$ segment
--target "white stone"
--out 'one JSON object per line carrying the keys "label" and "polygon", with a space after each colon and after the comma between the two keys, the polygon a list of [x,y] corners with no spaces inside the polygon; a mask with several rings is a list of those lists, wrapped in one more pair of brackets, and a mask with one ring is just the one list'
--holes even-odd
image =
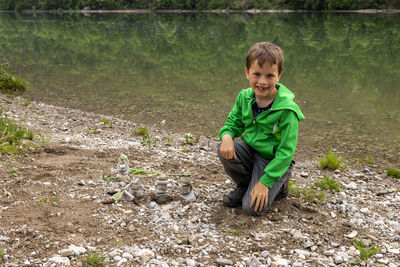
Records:
{"label": "white stone", "polygon": [[327,256],[331,256],[335,254],[333,253],[336,252],[332,249],[330,250],[323,251],[323,255]]}
{"label": "white stone", "polygon": [[147,249],[140,249],[135,251],[134,256],[139,257],[143,262],[147,262],[148,261],[152,258],[154,258],[155,254],[151,250]]}
{"label": "white stone", "polygon": [[230,259],[221,258],[217,258],[216,261],[217,264],[223,266],[229,265],[233,265],[233,261],[229,260]]}
{"label": "white stone", "polygon": [[133,256],[129,253],[126,252],[122,254],[122,257],[128,260],[133,260]]}
{"label": "white stone", "polygon": [[334,258],[334,260],[335,264],[339,264],[343,263],[344,260],[343,259],[341,256],[336,255]]}
{"label": "white stone", "polygon": [[63,257],[73,256],[75,254],[73,250],[71,249],[62,249],[58,251],[58,255],[59,254]]}
{"label": "white stone", "polygon": [[87,251],[84,247],[80,246],[70,245],[68,248],[68,249],[73,251],[75,255],[81,255],[87,252]]}
{"label": "white stone", "polygon": [[47,261],[58,264],[62,264],[63,266],[70,265],[70,261],[68,257],[62,257],[58,255],[54,255],[53,257],[49,258],[49,260]]}
{"label": "white stone", "polygon": [[186,259],[185,261],[187,266],[196,266],[196,262],[192,259]]}
{"label": "white stone", "polygon": [[358,233],[358,232],[354,230],[355,231],[353,231],[347,235],[345,235],[347,238],[352,239],[356,237]]}
{"label": "white stone", "polygon": [[301,172],[300,175],[302,177],[308,177],[309,176],[308,172]]}
{"label": "white stone", "polygon": [[355,182],[351,182],[346,186],[349,190],[350,189],[354,190],[358,188],[357,184]]}
{"label": "white stone", "polygon": [[364,214],[369,214],[369,209],[367,208],[362,208],[361,207],[360,212]]}
{"label": "white stone", "polygon": [[394,254],[400,254],[400,250],[398,249],[388,249],[388,252]]}
{"label": "white stone", "polygon": [[298,249],[295,249],[294,252],[299,255],[303,255],[303,256],[307,257],[311,256],[311,253],[307,251]]}

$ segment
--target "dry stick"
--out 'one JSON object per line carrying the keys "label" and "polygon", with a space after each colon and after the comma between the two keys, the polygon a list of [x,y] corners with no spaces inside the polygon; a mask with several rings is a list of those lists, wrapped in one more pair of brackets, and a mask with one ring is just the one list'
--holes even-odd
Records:
{"label": "dry stick", "polygon": [[8,127],[8,125],[7,125],[4,130],[0,138],[0,140],[2,140],[6,131]]}

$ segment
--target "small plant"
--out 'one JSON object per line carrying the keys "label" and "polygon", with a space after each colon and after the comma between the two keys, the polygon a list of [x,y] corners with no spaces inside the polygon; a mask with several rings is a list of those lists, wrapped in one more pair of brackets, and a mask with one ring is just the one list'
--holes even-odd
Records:
{"label": "small plant", "polygon": [[94,127],[88,129],[87,132],[88,135],[95,134],[99,132],[98,127],[94,126]]}
{"label": "small plant", "polygon": [[183,147],[182,150],[182,152],[187,153],[187,151],[188,151],[186,147]]}
{"label": "small plant", "polygon": [[13,167],[11,171],[8,173],[14,176],[17,176],[19,172],[21,172],[24,170],[20,169]]}
{"label": "small plant", "polygon": [[100,119],[100,123],[101,122],[105,125],[109,125],[112,129],[113,127],[113,122],[105,118],[101,118],[103,119]]}
{"label": "small plant", "polygon": [[0,247],[0,263],[1,263],[3,258],[5,255],[5,249],[2,247]]}
{"label": "small plant", "polygon": [[38,201],[38,203],[45,203],[47,202],[58,203],[61,201],[56,197],[54,196],[50,198],[47,196],[45,196],[41,198]]}
{"label": "small plant", "polygon": [[25,99],[24,103],[20,105],[24,106],[27,106],[31,104],[31,101],[29,99]]}
{"label": "small plant", "polygon": [[9,119],[0,117],[0,152],[8,154],[14,154],[19,151],[23,151],[28,144],[24,144],[23,140],[33,140],[35,135],[31,130],[22,127],[16,124]]}
{"label": "small plant", "polygon": [[399,179],[400,179],[400,171],[396,169],[392,168],[389,168],[387,171],[386,175],[392,177]]}
{"label": "small plant", "polygon": [[102,174],[102,177],[101,178],[107,183],[114,182],[118,182],[119,180],[119,178],[117,177],[113,177],[110,175]]}
{"label": "small plant", "polygon": [[12,69],[9,65],[8,63],[4,63],[0,64],[0,92],[6,93],[7,94],[20,93],[24,91],[29,87],[29,83],[19,78],[12,74]]}
{"label": "small plant", "polygon": [[85,267],[96,267],[103,266],[103,262],[106,257],[106,255],[105,254],[101,254],[94,251],[90,251],[86,257],[87,258],[82,259],[82,261]]}
{"label": "small plant", "polygon": [[305,201],[310,202],[324,202],[325,200],[325,192],[323,191],[318,191],[314,189],[312,189],[300,187],[294,182],[293,181],[289,181],[289,193],[297,198],[302,197]]}
{"label": "small plant", "polygon": [[382,249],[382,247],[375,246],[371,247],[366,247],[364,243],[359,239],[354,239],[353,244],[358,250],[360,253],[360,260],[358,260],[352,261],[352,264],[360,264],[361,262],[365,262],[370,258],[375,255],[378,251]]}
{"label": "small plant", "polygon": [[200,138],[196,136],[195,138],[192,134],[188,133],[187,133],[184,138],[184,140],[183,144],[186,145],[193,145],[194,142],[197,142],[195,143],[199,142]]}
{"label": "small plant", "polygon": [[320,145],[318,141],[315,141],[314,143],[314,147],[317,148],[319,148]]}
{"label": "small plant", "polygon": [[214,133],[210,136],[214,138],[218,138],[218,134],[216,133]]}
{"label": "small plant", "polygon": [[320,188],[324,190],[328,190],[333,191],[340,192],[339,186],[339,182],[338,184],[335,179],[334,179],[329,176],[324,176],[324,177],[312,185],[312,187],[316,187]]}
{"label": "small plant", "polygon": [[223,229],[222,232],[232,233],[233,234],[237,236],[241,235],[241,232],[237,230],[228,228],[227,229]]}
{"label": "small plant", "polygon": [[167,142],[166,146],[167,145],[168,146],[172,146],[172,138],[168,136],[163,138],[165,139],[164,140],[168,141]]}
{"label": "small plant", "polygon": [[149,136],[148,127],[146,126],[142,126],[144,127],[141,127],[133,129],[133,133],[138,135],[145,136]]}
{"label": "small plant", "polygon": [[158,175],[161,173],[158,171],[149,171],[142,169],[137,169],[131,168],[133,169],[130,169],[131,174],[134,175],[142,175],[153,174]]}
{"label": "small plant", "polygon": [[333,170],[338,169],[345,169],[347,165],[348,164],[343,163],[343,158],[339,157],[336,153],[332,152],[332,148],[330,147],[327,154],[324,156],[320,158],[318,158],[319,162],[319,167],[322,169],[329,169]]}

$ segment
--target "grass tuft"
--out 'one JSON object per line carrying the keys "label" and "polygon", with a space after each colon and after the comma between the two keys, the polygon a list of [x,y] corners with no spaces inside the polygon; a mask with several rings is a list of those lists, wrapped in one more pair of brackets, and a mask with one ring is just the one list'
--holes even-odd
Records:
{"label": "grass tuft", "polygon": [[[10,154],[14,154],[23,151],[27,147],[35,145],[31,142],[24,142],[27,140],[34,140],[35,136],[34,132],[30,130],[20,126],[14,123],[14,122],[7,118],[0,117],[0,153]],[[1,116],[1,111],[0,114]]]}
{"label": "grass tuft", "polygon": [[223,229],[222,232],[231,233],[237,236],[241,235],[241,232],[235,229],[227,228],[228,229]]}
{"label": "grass tuft", "polygon": [[13,73],[12,75],[12,70],[8,63],[4,63],[0,64],[0,92],[8,94],[20,93],[24,91],[29,87],[29,83],[19,78],[17,78]]}
{"label": "grass tuft", "polygon": [[104,263],[103,262],[106,257],[106,255],[98,253],[99,252],[90,251],[86,257],[82,259],[83,265],[83,266],[88,267],[99,267],[104,265]]}
{"label": "grass tuft", "polygon": [[330,147],[327,154],[324,156],[320,158],[318,158],[319,162],[319,167],[322,169],[328,169],[332,170],[339,169],[345,169],[347,165],[343,162],[343,158],[342,158],[336,154],[337,153],[332,152],[332,148]]}
{"label": "grass tuft", "polygon": [[320,202],[324,202],[326,198],[325,193],[324,191],[318,191],[314,189],[301,187],[299,186],[294,182],[290,180],[289,183],[289,193],[295,197],[297,198],[302,197],[305,201],[310,202],[318,203]]}
{"label": "grass tuft", "polygon": [[5,249],[2,247],[0,247],[0,263],[1,263],[3,258],[5,255]]}
{"label": "grass tuft", "polygon": [[389,168],[387,171],[386,175],[392,177],[399,179],[400,179],[400,171],[393,168]]}
{"label": "grass tuft", "polygon": [[312,187],[316,187],[320,188],[324,190],[328,190],[333,191],[340,192],[339,186],[339,182],[338,184],[335,179],[334,179],[329,176],[324,176],[324,177],[313,184]]}

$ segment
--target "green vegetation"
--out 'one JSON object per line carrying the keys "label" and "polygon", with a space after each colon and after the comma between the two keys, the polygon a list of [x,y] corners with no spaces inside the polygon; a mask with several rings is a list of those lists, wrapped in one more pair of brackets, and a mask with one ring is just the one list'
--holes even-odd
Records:
{"label": "green vegetation", "polygon": [[2,259],[5,255],[5,249],[2,247],[0,247],[0,264],[2,261]]}
{"label": "green vegetation", "polygon": [[24,91],[29,87],[29,83],[15,76],[12,72],[11,68],[8,63],[1,63],[0,66],[0,92],[9,94],[20,93]]}
{"label": "green vegetation", "polygon": [[364,163],[364,162],[368,164],[372,164],[373,163],[373,159],[370,157],[368,156],[364,159],[360,158],[359,161],[360,163]]}
{"label": "green vegetation", "polygon": [[147,136],[149,135],[148,128],[147,126],[142,126],[144,127],[141,127],[133,129],[133,133],[139,135],[143,136]]}
{"label": "green vegetation", "polygon": [[94,251],[90,251],[86,257],[87,258],[82,258],[81,261],[83,262],[83,266],[88,267],[96,267],[103,266],[103,262],[106,257],[106,255],[105,254],[101,254]]}
{"label": "green vegetation", "polygon": [[185,135],[183,144],[186,145],[193,145],[196,141],[196,143],[199,142],[200,138],[197,136],[195,137],[191,134],[189,133]]}
{"label": "green vegetation", "polygon": [[392,177],[399,179],[400,179],[400,171],[396,169],[392,168],[389,168],[387,171],[386,175]]}
{"label": "green vegetation", "polygon": [[222,232],[232,233],[233,234],[237,236],[241,235],[241,232],[237,230],[229,228],[225,229],[223,229]]}
{"label": "green vegetation", "polygon": [[339,182],[338,184],[335,179],[334,179],[329,176],[324,176],[324,177],[313,184],[312,187],[316,187],[320,188],[324,190],[328,190],[333,191],[340,192],[339,186]]}
{"label": "green vegetation", "polygon": [[327,154],[324,156],[320,158],[318,158],[319,162],[319,167],[322,169],[328,169],[332,170],[339,169],[345,169],[347,165],[348,164],[343,163],[343,158],[342,158],[336,154],[337,153],[332,152],[332,148],[330,147]]}
{"label": "green vegetation", "polygon": [[182,150],[182,152],[187,153],[188,149],[185,147],[183,147]]}
{"label": "green vegetation", "polygon": [[10,170],[12,171],[9,171],[9,175],[10,174],[14,176],[17,176],[19,172],[24,172],[22,171],[24,170],[20,169],[14,167]]}
{"label": "green vegetation", "polygon": [[119,178],[118,177],[114,177],[110,175],[102,174],[102,177],[101,178],[107,183],[114,182],[118,182],[119,180]]}
{"label": "green vegetation", "polygon": [[[27,129],[16,124],[9,119],[8,118],[0,117],[0,149],[0,153],[10,154],[14,154],[22,151],[26,148],[32,146],[37,146],[32,142],[35,136],[32,130]],[[0,109],[0,115],[1,117],[2,109]]]}
{"label": "green vegetation", "polygon": [[318,191],[314,189],[300,187],[294,182],[290,180],[289,183],[289,190],[290,194],[297,198],[302,197],[305,201],[310,202],[314,202],[316,203],[325,201],[325,192],[323,191]]}
{"label": "green vegetation", "polygon": [[378,251],[382,249],[382,247],[375,246],[371,247],[365,247],[365,245],[360,239],[356,239],[353,241],[353,245],[357,248],[360,253],[360,260],[356,260],[351,262],[351,264],[360,264],[361,262],[365,262],[370,258],[375,255]]}
{"label": "green vegetation", "polygon": [[131,174],[134,175],[142,175],[153,174],[158,175],[161,173],[158,171],[149,171],[142,169],[137,169],[131,168],[133,169],[130,169]]}
{"label": "green vegetation", "polygon": [[113,127],[113,122],[108,119],[104,118],[99,120],[101,121],[99,122],[101,122],[105,125],[109,125],[112,129]]}
{"label": "green vegetation", "polygon": [[38,203],[52,202],[53,203],[58,203],[61,201],[56,197],[54,196],[52,197],[45,196],[43,197],[38,200]]}
{"label": "green vegetation", "polygon": [[167,141],[166,145],[168,146],[172,146],[172,138],[168,136],[163,138],[163,139]]}
{"label": "green vegetation", "polygon": [[288,0],[274,1],[270,0],[266,1],[258,0],[159,0],[155,1],[151,0],[138,0],[134,1],[128,0],[72,0],[64,1],[42,0],[2,0],[0,3],[0,9],[13,10],[22,10],[26,9],[39,10],[55,10],[62,9],[66,10],[75,9],[83,9],[86,5],[93,9],[108,9],[112,10],[117,9],[174,9],[193,10],[216,9],[230,9],[234,10],[251,9],[304,9],[311,10],[354,9],[377,8],[381,9],[390,8],[399,8],[400,4],[395,0],[365,0],[361,1],[343,0],[297,0],[299,1]]}
{"label": "green vegetation", "polygon": [[24,103],[20,105],[24,106],[27,106],[31,104],[31,101],[29,99],[25,99]]}
{"label": "green vegetation", "polygon": [[90,128],[89,128],[86,133],[87,133],[87,135],[95,134],[99,132],[99,130],[97,126],[95,126]]}

